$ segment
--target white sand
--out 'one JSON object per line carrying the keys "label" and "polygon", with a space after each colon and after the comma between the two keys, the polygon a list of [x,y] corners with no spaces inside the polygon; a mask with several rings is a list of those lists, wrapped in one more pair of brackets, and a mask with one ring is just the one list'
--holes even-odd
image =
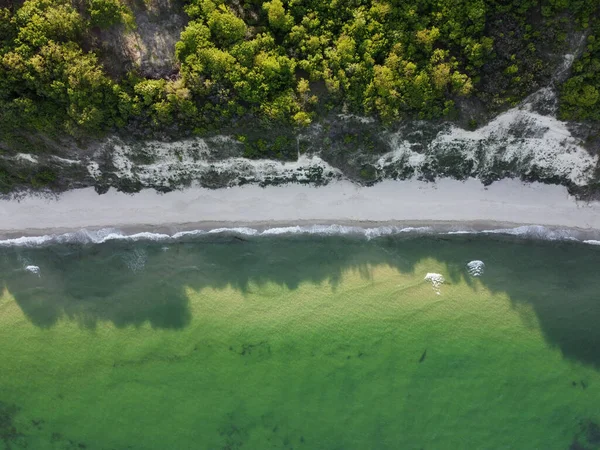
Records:
{"label": "white sand", "polygon": [[564,187],[543,185],[538,183],[527,184],[514,180],[503,180],[486,188],[477,180],[459,181],[443,179],[435,184],[415,181],[386,181],[371,187],[359,187],[349,182],[338,182],[319,188],[300,185],[262,188],[252,185],[218,190],[194,188],[161,195],[149,189],[133,195],[111,191],[99,196],[90,188],[66,192],[55,200],[38,197],[27,197],[19,201],[0,201],[0,235],[38,235],[41,230],[78,230],[82,228],[156,226],[210,222],[215,223],[247,224],[271,222],[292,224],[300,223],[397,222],[497,222],[517,224],[536,224],[550,226],[600,230],[600,202],[588,203],[578,202],[568,194]]}

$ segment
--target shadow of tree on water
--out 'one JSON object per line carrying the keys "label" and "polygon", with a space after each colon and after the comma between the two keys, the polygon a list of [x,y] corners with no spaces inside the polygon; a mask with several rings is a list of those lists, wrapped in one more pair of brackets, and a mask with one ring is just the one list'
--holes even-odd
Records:
{"label": "shadow of tree on water", "polygon": [[[36,249],[8,248],[0,250],[0,284],[7,288],[31,322],[40,327],[52,327],[62,318],[76,321],[83,327],[94,328],[99,322],[109,321],[120,327],[148,323],[157,328],[180,329],[191,323],[191,311],[185,289],[221,288],[232,287],[245,293],[254,285],[273,283],[295,290],[303,282],[319,283],[328,282],[334,290],[348,269],[358,270],[366,279],[370,276],[370,266],[388,265],[403,273],[412,273],[417,263],[429,257],[445,264],[452,282],[471,281],[464,267],[469,260],[480,259],[486,263],[486,273],[479,279],[491,292],[505,292],[515,306],[528,305],[532,307],[547,341],[560,349],[565,357],[600,369],[600,249],[577,243],[536,241],[506,237],[460,236],[383,237],[369,241],[349,236],[280,236],[271,238],[212,235],[185,241],[164,243],[148,242],[112,242],[100,245],[59,245]],[[40,266],[40,276],[22,269],[29,264]]]}

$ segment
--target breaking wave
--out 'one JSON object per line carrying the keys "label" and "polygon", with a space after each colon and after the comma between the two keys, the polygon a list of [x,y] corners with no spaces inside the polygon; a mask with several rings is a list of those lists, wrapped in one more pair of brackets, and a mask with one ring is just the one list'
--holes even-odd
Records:
{"label": "breaking wave", "polygon": [[513,236],[530,239],[558,241],[573,241],[591,245],[600,245],[600,232],[595,232],[573,229],[557,229],[536,225],[491,229],[456,229],[456,225],[437,225],[414,227],[392,226],[365,227],[333,224],[334,225],[305,225],[264,228],[240,227],[225,227],[210,229],[198,229],[169,233],[144,231],[130,234],[115,228],[105,228],[97,230],[83,230],[61,234],[52,234],[40,236],[29,236],[0,240],[0,247],[37,247],[58,244],[100,244],[111,241],[143,241],[168,242],[199,237],[219,235],[245,237],[305,235],[335,236],[346,235],[364,238],[368,240],[386,236],[402,235],[409,236],[436,235],[498,235]]}

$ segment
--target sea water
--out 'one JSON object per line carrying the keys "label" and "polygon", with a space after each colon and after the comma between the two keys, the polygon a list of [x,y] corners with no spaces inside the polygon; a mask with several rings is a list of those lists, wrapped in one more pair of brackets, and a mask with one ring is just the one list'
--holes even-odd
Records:
{"label": "sea water", "polygon": [[491,234],[441,234],[424,230],[329,228],[258,230],[247,229],[126,237],[115,230],[0,242],[0,449],[600,449],[600,247],[577,242]]}

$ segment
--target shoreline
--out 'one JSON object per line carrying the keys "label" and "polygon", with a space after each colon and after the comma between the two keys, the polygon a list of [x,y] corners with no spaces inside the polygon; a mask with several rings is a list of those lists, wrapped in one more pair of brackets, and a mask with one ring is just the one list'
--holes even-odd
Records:
{"label": "shoreline", "polygon": [[183,231],[221,228],[250,227],[260,230],[277,227],[324,225],[335,225],[365,228],[390,226],[399,227],[432,227],[445,231],[465,230],[482,231],[488,229],[511,228],[529,225],[540,225],[550,229],[570,229],[582,235],[600,236],[600,202],[582,202],[569,195],[565,187],[538,183],[524,183],[518,180],[502,180],[486,187],[474,178],[464,181],[441,179],[434,183],[410,180],[404,181],[385,181],[370,187],[362,187],[345,180],[318,187],[295,184],[265,188],[249,185],[216,190],[195,187],[163,194],[150,190],[144,190],[137,194],[127,194],[114,191],[99,195],[91,188],[72,190],[53,198],[29,196],[16,200],[0,200],[0,240],[26,236],[56,235],[82,230],[117,229],[126,234],[145,232],[172,234]]}

